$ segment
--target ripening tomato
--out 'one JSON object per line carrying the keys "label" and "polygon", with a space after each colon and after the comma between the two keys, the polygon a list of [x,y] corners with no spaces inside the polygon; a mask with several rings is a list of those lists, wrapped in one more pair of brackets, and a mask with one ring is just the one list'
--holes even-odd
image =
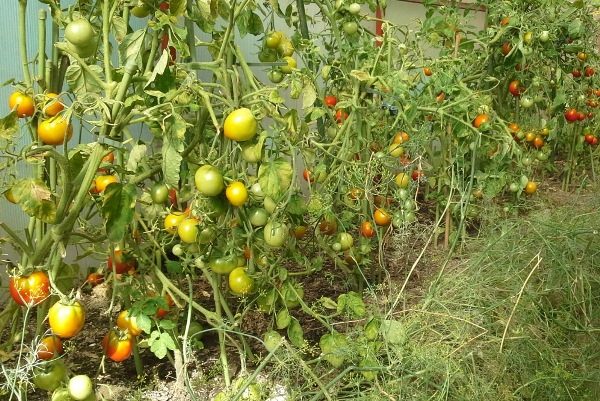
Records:
{"label": "ripening tomato", "polygon": [[507,26],[510,22],[510,18],[508,17],[503,17],[500,21],[500,25],[503,26]]}
{"label": "ripening tomato", "polygon": [[389,213],[384,209],[377,209],[374,213],[374,220],[377,225],[382,226],[386,226],[390,224],[392,217],[390,213]]}
{"label": "ripening tomato", "polygon": [[285,38],[282,38],[278,46],[277,47],[277,53],[278,53],[283,57],[291,57],[294,53],[295,49],[292,43],[289,39],[284,37]]}
{"label": "ripening tomato", "polygon": [[47,93],[45,96],[45,104],[42,109],[43,112],[46,116],[51,117],[55,116],[61,112],[64,108],[63,104],[60,100],[58,94],[54,93]]}
{"label": "ripening tomato", "polygon": [[326,235],[333,235],[337,230],[337,224],[336,220],[332,217],[323,217],[319,224],[319,230],[321,234]]}
{"label": "ripening tomato", "polygon": [[440,91],[436,97],[436,102],[440,103],[444,101],[446,97],[446,96],[445,92],[441,91],[441,93]]}
{"label": "ripening tomato", "polygon": [[297,63],[296,61],[293,57],[289,56],[285,56],[287,57],[283,57],[282,61],[286,62],[286,65],[281,66],[280,69],[284,74],[288,74],[292,73],[293,70],[297,68]]}
{"label": "ripening tomato", "polygon": [[515,97],[517,97],[521,95],[522,91],[522,89],[520,81],[516,80],[514,80],[509,83],[509,87],[508,88],[510,93]]}
{"label": "ripening tomato", "polygon": [[411,176],[412,180],[415,181],[419,181],[423,175],[423,172],[420,170],[415,169],[415,170],[412,171]]}
{"label": "ripening tomato", "polygon": [[306,182],[310,182],[311,183],[315,181],[315,180],[312,176],[311,170],[305,169],[303,171],[303,178]]}
{"label": "ripening tomato", "polygon": [[578,119],[578,113],[576,109],[574,108],[569,108],[564,112],[564,116],[567,121],[567,122],[571,123],[577,121]]}
{"label": "ripening tomato", "polygon": [[241,207],[247,202],[248,198],[248,191],[246,187],[243,182],[239,181],[234,181],[227,186],[226,191],[226,197],[230,203],[232,205],[236,207]]}
{"label": "ripening tomato", "polygon": [[393,144],[402,144],[410,140],[409,134],[403,131],[399,131],[401,132],[396,133],[393,138],[392,141]]}
{"label": "ripening tomato", "polygon": [[326,95],[324,98],[324,103],[327,107],[332,108],[334,108],[336,105],[338,101],[336,96],[332,95]]}
{"label": "ripening tomato", "polygon": [[113,264],[114,266],[114,271],[118,274],[123,274],[129,272],[133,272],[137,267],[137,261],[128,251],[124,252],[120,249],[115,249],[113,255],[109,255],[107,262],[107,267],[108,271],[113,272]]}
{"label": "ripening tomato", "polygon": [[524,190],[526,194],[530,195],[535,193],[537,190],[537,183],[536,183],[532,181],[528,181],[526,185]]}
{"label": "ripening tomato", "polygon": [[573,69],[571,73],[574,79],[575,78],[580,78],[582,75],[581,71],[578,69]]}
{"label": "ripening tomato", "polygon": [[247,108],[240,108],[230,113],[226,118],[224,123],[223,130],[225,137],[238,142],[246,141],[251,139],[256,135],[258,127],[258,123],[251,110]]}
{"label": "ripening tomato", "polygon": [[71,303],[67,303],[59,300],[49,309],[48,316],[49,325],[54,334],[62,338],[71,338],[80,332],[84,325],[85,321],[85,311],[82,305],[77,300]]}
{"label": "ripening tomato", "polygon": [[531,131],[528,131],[525,136],[525,140],[528,142],[533,142],[536,137],[535,133]]}
{"label": "ripening tomato", "polygon": [[119,313],[117,318],[116,323],[118,327],[129,332],[133,336],[137,336],[141,334],[142,330],[137,324],[137,320],[135,316],[131,316],[128,310],[124,310]]}
{"label": "ripening tomato", "polygon": [[160,319],[164,318],[171,310],[175,305],[175,303],[172,297],[167,293],[163,296],[167,304],[167,309],[159,308],[158,309],[156,313],[156,317]]}
{"label": "ripening tomato", "polygon": [[344,110],[342,109],[338,109],[335,114],[335,119],[338,124],[340,124],[344,122],[348,117],[348,113]]}
{"label": "ripening tomato", "polygon": [[211,165],[203,165],[195,172],[195,185],[197,189],[202,195],[209,196],[215,196],[220,194],[223,190],[225,186],[222,173],[215,167]]}
{"label": "ripening tomato", "polygon": [[375,234],[375,230],[372,223],[369,221],[363,221],[360,226],[360,234],[364,237],[368,238],[372,238]]}
{"label": "ripening tomato", "polygon": [[539,149],[543,147],[545,142],[544,142],[543,138],[540,137],[542,136],[536,136],[533,141],[532,144],[534,148]]}
{"label": "ripening tomato", "polygon": [[92,287],[100,284],[104,282],[104,275],[100,273],[94,272],[90,273],[89,273],[86,279],[86,283],[91,285]]}
{"label": "ripening tomato", "polygon": [[35,112],[35,106],[34,99],[30,96],[22,92],[13,92],[10,96],[8,102],[9,107],[10,111],[15,110],[19,118],[27,117],[31,117]]}
{"label": "ripening tomato", "polygon": [[400,188],[406,188],[409,186],[410,180],[409,176],[407,173],[401,172],[402,173],[398,173],[395,177],[395,181],[396,185]]}
{"label": "ripening tomato", "polygon": [[423,70],[424,75],[427,76],[431,76],[433,72],[432,72],[431,68],[427,67],[424,67]]}
{"label": "ripening tomato", "polygon": [[486,125],[488,122],[489,124],[490,119],[489,115],[485,114],[480,114],[476,116],[476,117],[473,121],[472,125],[476,128],[479,128]]}
{"label": "ripening tomato", "polygon": [[61,339],[53,335],[42,338],[40,342],[37,347],[37,358],[41,360],[49,360],[55,358],[59,356],[63,353],[63,345]]}
{"label": "ripening tomato", "polygon": [[273,221],[266,224],[263,229],[263,236],[265,241],[269,246],[274,247],[281,247],[286,241],[288,237],[288,227],[284,223]]}
{"label": "ripening tomato", "polygon": [[177,228],[177,232],[182,242],[189,244],[196,243],[198,234],[199,230],[198,227],[199,221],[195,218],[187,218],[180,222]]}
{"label": "ripening tomato", "polygon": [[20,276],[10,277],[9,284],[9,292],[17,304],[24,306],[34,306],[39,304],[49,297],[50,293],[50,285],[48,275],[42,271],[37,271],[25,276]]}
{"label": "ripening tomato", "polygon": [[186,218],[186,214],[179,212],[174,212],[169,214],[165,217],[164,224],[165,229],[169,234],[173,234],[177,233],[179,224]]}
{"label": "ripening tomato", "polygon": [[121,362],[129,358],[132,353],[132,338],[130,333],[126,331],[111,329],[104,337],[102,343],[103,348],[107,357],[116,362]]}
{"label": "ripening tomato", "polygon": [[229,286],[232,292],[238,295],[244,296],[248,294],[252,291],[253,287],[253,279],[246,273],[246,269],[243,267],[236,267],[229,275],[228,280]]}
{"label": "ripening tomato", "polygon": [[299,240],[305,237],[307,231],[307,227],[304,225],[298,225],[294,227],[292,231],[292,235],[297,239]]}
{"label": "ripening tomato", "polygon": [[501,49],[503,55],[506,56],[510,53],[512,49],[512,45],[508,42],[504,42]]}
{"label": "ripening tomato", "polygon": [[265,37],[265,46],[270,49],[277,49],[277,48],[281,42],[281,41],[284,36],[282,32],[278,31],[273,31],[268,33]]}
{"label": "ripening tomato", "polygon": [[592,77],[595,73],[595,69],[590,66],[586,66],[584,71],[584,75],[587,77]]}
{"label": "ripening tomato", "polygon": [[71,139],[72,135],[72,127],[64,116],[60,115],[39,122],[37,130],[38,137],[43,144],[56,146],[60,145]]}
{"label": "ripening tomato", "polygon": [[117,177],[113,175],[100,175],[96,177],[95,182],[95,188],[98,193],[101,193],[105,191],[105,190],[110,184],[117,183],[118,181]]}
{"label": "ripening tomato", "polygon": [[586,116],[587,115],[582,112],[578,111],[577,114],[577,118],[580,122],[581,121],[585,120]]}
{"label": "ripening tomato", "polygon": [[578,51],[577,57],[580,61],[585,62],[588,58],[588,57],[587,53],[580,51],[579,53]]}

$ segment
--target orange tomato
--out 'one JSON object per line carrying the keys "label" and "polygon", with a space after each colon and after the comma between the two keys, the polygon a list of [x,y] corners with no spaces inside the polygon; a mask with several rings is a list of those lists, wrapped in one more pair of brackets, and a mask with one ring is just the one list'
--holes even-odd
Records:
{"label": "orange tomato", "polygon": [[102,343],[103,348],[107,357],[116,362],[121,362],[129,358],[132,353],[132,336],[126,331],[118,331],[112,328],[104,337]]}
{"label": "orange tomato", "polygon": [[60,101],[59,96],[55,93],[47,93],[45,96],[45,104],[42,110],[45,115],[49,117],[55,116],[61,112],[64,108],[64,104]]}
{"label": "orange tomato", "polygon": [[536,183],[532,181],[528,181],[526,185],[524,190],[526,194],[530,195],[534,194],[537,190],[537,183]]}
{"label": "orange tomato", "polygon": [[63,345],[61,340],[58,336],[51,335],[43,338],[38,345],[37,350],[37,355],[38,359],[45,360],[49,360],[55,358],[63,353]]}
{"label": "orange tomato", "polygon": [[475,128],[479,128],[483,125],[489,123],[490,119],[489,115],[485,114],[480,114],[476,116],[476,117],[473,121],[473,123],[472,123]]}
{"label": "orange tomato", "polygon": [[33,115],[35,112],[35,108],[34,99],[30,96],[22,92],[13,92],[9,98],[8,103],[10,110],[15,110],[19,118],[34,116]]}
{"label": "orange tomato", "polygon": [[133,336],[137,336],[142,333],[142,329],[137,325],[137,321],[135,316],[130,316],[128,310],[124,310],[119,313],[117,318],[116,323],[118,327],[129,332]]}
{"label": "orange tomato", "polygon": [[95,188],[97,192],[97,193],[101,193],[105,191],[105,190],[110,184],[118,182],[118,178],[112,175],[100,175],[96,177],[95,182]]}
{"label": "orange tomato", "polygon": [[367,221],[363,221],[360,226],[360,232],[362,236],[367,238],[371,238],[375,235],[375,231],[373,226],[371,222]]}
{"label": "orange tomato", "polygon": [[385,209],[377,209],[374,213],[374,220],[377,225],[382,226],[386,226],[390,224],[392,217]]}

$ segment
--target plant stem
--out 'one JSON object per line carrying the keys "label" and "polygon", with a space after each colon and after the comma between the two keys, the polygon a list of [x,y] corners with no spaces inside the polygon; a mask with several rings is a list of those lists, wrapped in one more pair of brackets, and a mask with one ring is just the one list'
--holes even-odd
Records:
{"label": "plant stem", "polygon": [[110,59],[111,55],[110,46],[110,39],[109,35],[110,31],[110,22],[111,18],[110,9],[110,0],[103,0],[102,15],[102,31],[104,51],[103,52],[104,64],[104,68],[106,80],[106,83],[109,84],[113,81],[112,76],[112,71]]}
{"label": "plant stem", "polygon": [[43,88],[48,88],[49,83],[46,78],[46,56],[45,52],[46,42],[46,23],[47,13],[45,9],[40,9],[38,12],[38,74],[38,80]]}
{"label": "plant stem", "polygon": [[20,55],[23,72],[23,76],[24,80],[26,86],[31,87],[32,81],[28,63],[27,46],[26,19],[27,0],[19,0],[18,26],[19,36]]}

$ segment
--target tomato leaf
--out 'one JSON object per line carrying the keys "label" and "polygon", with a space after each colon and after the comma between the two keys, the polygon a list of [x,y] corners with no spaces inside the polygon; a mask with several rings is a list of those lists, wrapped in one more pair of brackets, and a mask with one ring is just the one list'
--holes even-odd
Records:
{"label": "tomato leaf", "polygon": [[183,142],[175,136],[168,134],[163,137],[162,158],[162,167],[164,178],[164,182],[170,187],[177,187],[179,184],[179,175],[182,158],[181,153],[184,148]]}
{"label": "tomato leaf", "polygon": [[148,338],[148,343],[150,346],[150,350],[154,353],[157,358],[162,359],[166,356],[168,350],[175,350],[176,348],[175,344],[171,336],[167,332],[163,332],[153,331],[149,339]]}
{"label": "tomato leaf", "polygon": [[17,114],[14,110],[6,116],[0,120],[0,138],[9,140],[13,138],[17,134],[18,130],[18,125],[17,123],[18,119]]}
{"label": "tomato leaf", "polygon": [[381,333],[387,342],[400,345],[405,343],[408,339],[405,327],[399,321],[393,320],[382,320],[380,328]]}
{"label": "tomato leaf", "polygon": [[315,102],[317,97],[316,89],[313,83],[307,80],[304,81],[304,86],[302,90],[302,108],[307,109],[312,106]]}
{"label": "tomato leaf", "polygon": [[136,200],[136,187],[132,184],[111,183],[105,190],[103,197],[102,213],[105,220],[105,226],[108,238],[111,242],[119,242],[124,238],[127,227],[133,219]]}
{"label": "tomato leaf", "polygon": [[176,326],[176,324],[172,321],[168,319],[164,319],[159,321],[159,326],[163,329],[167,330],[171,330],[175,328]]}
{"label": "tomato leaf", "polygon": [[139,164],[144,158],[146,155],[147,150],[147,146],[143,144],[135,144],[132,148],[129,154],[129,157],[126,164],[126,169],[131,172],[136,172]]}
{"label": "tomato leaf", "polygon": [[324,359],[336,368],[342,366],[349,352],[349,342],[345,335],[337,332],[334,332],[323,335],[320,340],[319,344]]}
{"label": "tomato leaf", "polygon": [[258,172],[258,181],[265,195],[270,197],[277,198],[288,189],[291,183],[293,172],[292,165],[286,160],[281,158],[270,162],[265,162],[260,165]]}
{"label": "tomato leaf", "polygon": [[[170,56],[168,50],[164,49],[160,57],[156,63],[152,72],[152,73],[145,86],[145,88],[149,86],[155,80],[158,75],[162,75],[167,67]],[[158,95],[162,96],[164,94],[161,92],[155,91],[157,96]]]}
{"label": "tomato leaf", "polygon": [[113,15],[111,18],[111,27],[117,42],[120,43],[122,42],[127,33],[127,26],[124,20],[121,16],[117,15]]}
{"label": "tomato leaf", "polygon": [[276,319],[276,325],[278,329],[283,329],[289,326],[289,325],[291,321],[291,317],[288,310],[285,308],[280,310],[277,314]]}
{"label": "tomato leaf", "polygon": [[366,308],[363,300],[361,296],[357,292],[351,291],[345,294],[341,294],[338,298],[337,303],[337,313],[345,313],[354,318],[361,318],[365,316],[366,312]]}
{"label": "tomato leaf", "polygon": [[128,63],[131,59],[135,59],[137,65],[139,69],[143,70],[143,60],[142,58],[144,45],[146,34],[146,29],[141,29],[133,32],[125,36],[119,46],[119,51],[121,55],[124,65]]}
{"label": "tomato leaf", "polygon": [[56,205],[50,189],[40,180],[27,179],[16,182],[12,189],[14,195],[19,204],[24,212],[29,215],[48,223],[54,223],[56,216]]}
{"label": "tomato leaf", "polygon": [[324,297],[324,296],[320,298],[319,301],[324,308],[333,310],[337,310],[338,306],[334,300],[328,297]]}
{"label": "tomato leaf", "polygon": [[186,7],[186,0],[170,0],[169,3],[169,13],[172,15],[177,16],[181,16],[185,13]]}
{"label": "tomato leaf", "polygon": [[139,314],[137,315],[131,314],[136,317],[136,323],[140,329],[141,329],[146,333],[150,333],[151,331],[151,325],[152,321],[150,317],[145,314]]}
{"label": "tomato leaf", "polygon": [[303,329],[297,319],[292,318],[290,323],[287,329],[287,334],[290,341],[293,345],[301,349],[304,345]]}
{"label": "tomato leaf", "polygon": [[[91,77],[90,72],[84,69],[77,63],[73,63],[67,68],[65,78],[71,90],[76,94],[81,94],[89,92],[94,93],[100,93],[102,90],[100,83]],[[88,67],[91,72],[95,73],[102,78],[103,72],[101,67],[97,65],[89,65]]]}

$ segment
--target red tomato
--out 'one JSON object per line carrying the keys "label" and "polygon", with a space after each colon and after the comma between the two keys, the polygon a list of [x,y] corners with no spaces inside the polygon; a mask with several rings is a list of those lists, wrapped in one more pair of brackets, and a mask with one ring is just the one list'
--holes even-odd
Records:
{"label": "red tomato", "polygon": [[372,223],[369,221],[363,221],[360,226],[360,234],[364,237],[368,238],[372,238],[375,234],[375,230]]}
{"label": "red tomato", "polygon": [[588,77],[592,77],[595,73],[595,72],[594,68],[590,67],[591,66],[586,66],[584,72],[585,76]]}
{"label": "red tomato", "polygon": [[12,297],[18,305],[26,306],[34,306],[44,301],[50,294],[50,285],[48,275],[42,271],[37,271],[25,276],[19,276],[11,277],[9,281],[9,290]]}
{"label": "red tomato", "polygon": [[508,42],[504,42],[501,49],[503,55],[506,56],[510,53],[512,49],[512,45]]}
{"label": "red tomato", "polygon": [[580,121],[584,121],[586,117],[586,116],[587,115],[582,112],[578,112],[577,115],[577,119]]}
{"label": "red tomato", "polygon": [[161,319],[163,318],[170,312],[171,308],[175,306],[175,304],[171,296],[167,293],[166,295],[165,293],[165,299],[167,302],[168,308],[167,310],[160,308],[157,310],[156,315],[157,318]]}
{"label": "red tomato", "polygon": [[521,95],[522,91],[522,89],[520,81],[516,80],[514,80],[509,83],[509,87],[508,88],[510,93],[515,97],[517,97]]}
{"label": "red tomato", "polygon": [[93,272],[89,274],[88,275],[86,279],[86,283],[90,284],[91,286],[95,286],[100,284],[105,281],[104,280],[104,276],[99,273]]}
{"label": "red tomato", "polygon": [[564,112],[564,116],[567,121],[567,122],[571,123],[577,121],[578,119],[578,113],[576,109],[574,108],[569,108]]}
{"label": "red tomato", "polygon": [[324,104],[329,107],[333,109],[336,105],[338,100],[337,100],[336,96],[330,95],[328,95],[324,97]]}
{"label": "red tomato", "polygon": [[573,69],[571,75],[572,73],[573,78],[580,78],[582,75],[581,71],[578,69]]}
{"label": "red tomato", "polygon": [[591,145],[594,146],[598,145],[599,140],[598,137],[594,136],[592,141]]}
{"label": "red tomato", "polygon": [[127,331],[111,329],[104,337],[102,343],[103,348],[107,357],[116,362],[121,362],[129,358],[132,352],[132,337]]}
{"label": "red tomato", "polygon": [[314,177],[313,179],[312,174],[309,169],[304,169],[303,174],[303,179],[308,182],[314,182]]}
{"label": "red tomato", "polygon": [[114,255],[109,256],[107,263],[108,270],[112,272],[113,270],[113,261],[114,263],[115,269],[114,269],[117,274],[121,274],[129,272],[135,271],[137,264],[136,259],[127,252],[123,253],[123,251],[119,249],[114,250]]}
{"label": "red tomato", "polygon": [[591,145],[593,141],[594,137],[594,135],[590,134],[586,134],[584,137],[586,143],[590,144]]}
{"label": "red tomato", "polygon": [[423,175],[423,172],[419,170],[413,170],[411,174],[411,177],[413,181],[417,181],[420,180]]}
{"label": "red tomato", "polygon": [[38,345],[37,350],[37,355],[38,359],[45,360],[49,360],[61,355],[63,352],[63,345],[61,339],[56,336],[52,335],[43,338]]}
{"label": "red tomato", "polygon": [[348,117],[348,113],[342,109],[338,109],[336,112],[335,117],[336,122],[339,124],[343,123]]}

